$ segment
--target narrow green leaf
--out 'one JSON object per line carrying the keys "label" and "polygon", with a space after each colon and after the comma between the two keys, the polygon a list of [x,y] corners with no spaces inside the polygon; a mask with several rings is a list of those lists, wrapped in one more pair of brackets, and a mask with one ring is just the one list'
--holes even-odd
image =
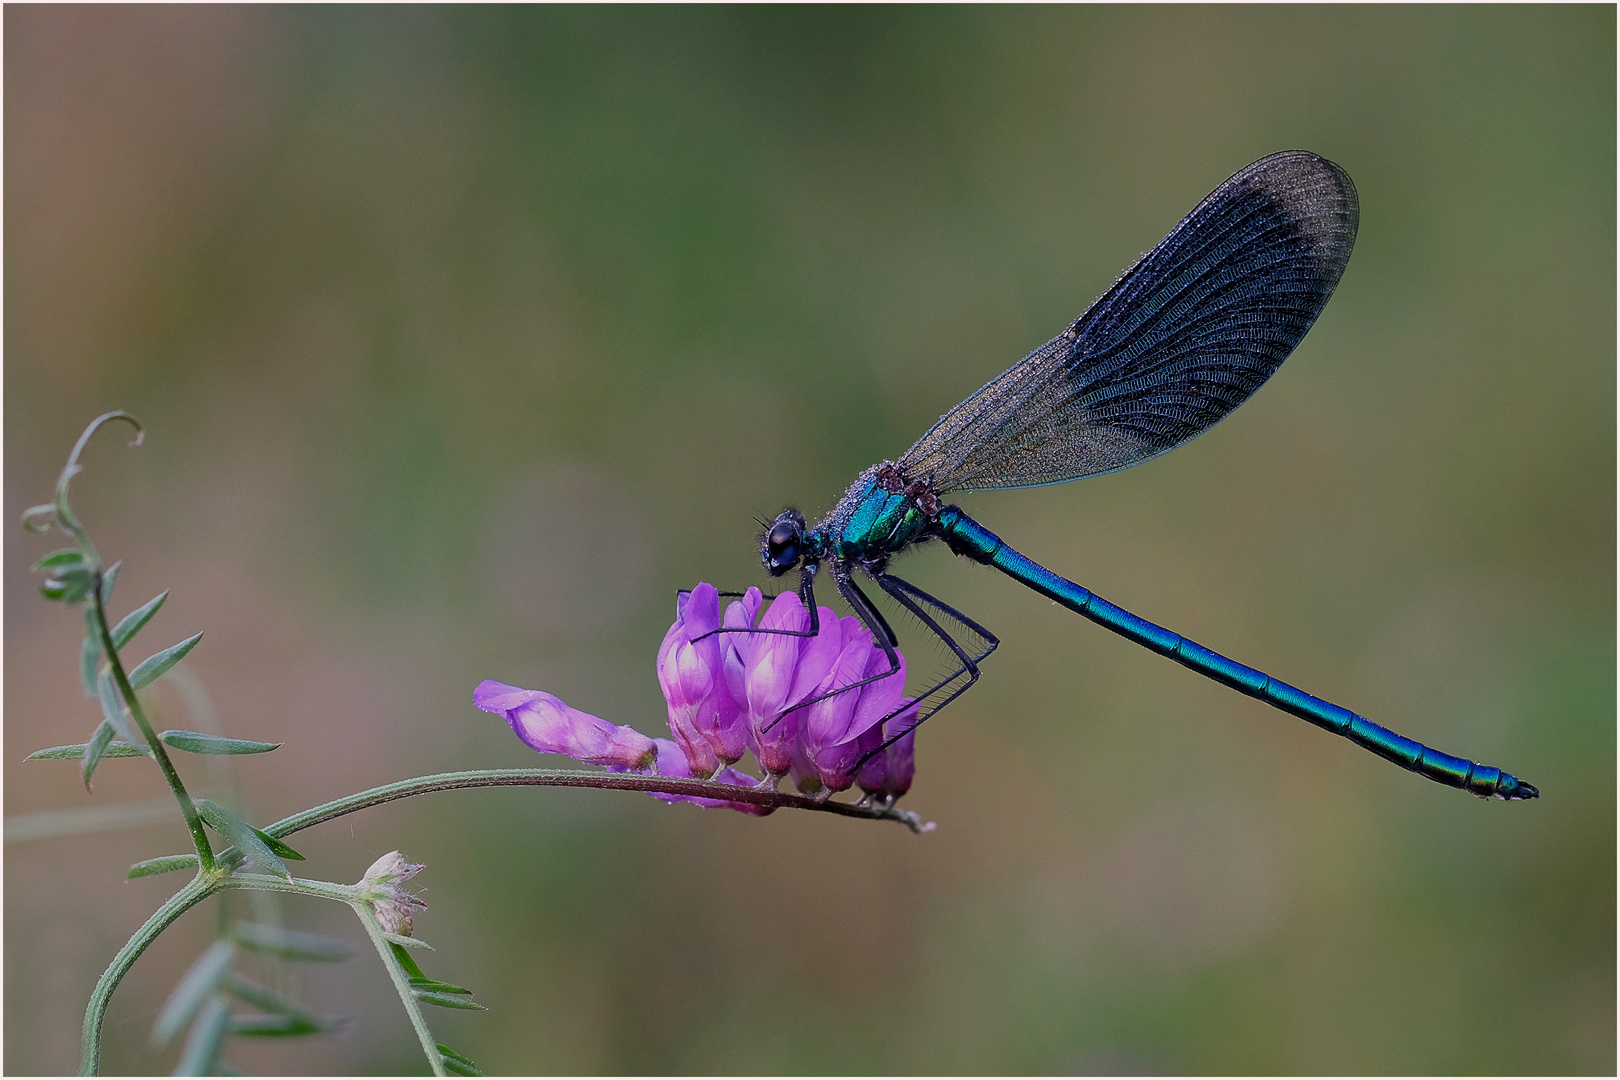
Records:
{"label": "narrow green leaf", "polygon": [[114,563],[103,572],[101,581],[100,596],[101,603],[103,608],[110,604],[116,580],[122,566],[121,560]]}
{"label": "narrow green leaf", "polygon": [[228,940],[217,940],[204,951],[183,976],[165,1003],[152,1031],[153,1045],[164,1046],[190,1022],[208,997],[218,991],[229,970],[233,956],[233,946]]}
{"label": "narrow green leaf", "polygon": [[127,615],[114,627],[111,634],[115,648],[123,648],[151,619],[163,605],[169,593],[165,590],[146,604]]}
{"label": "narrow green leaf", "polygon": [[160,857],[139,862],[131,866],[126,876],[131,879],[162,874],[177,870],[198,867],[199,859],[195,853]]}
{"label": "narrow green leaf", "polygon": [[177,749],[197,754],[232,755],[265,753],[278,748],[283,744],[229,738],[221,736],[184,730],[169,730],[159,733],[158,738],[167,745]]}
{"label": "narrow green leaf", "polygon": [[101,646],[99,628],[94,606],[87,608],[85,613],[86,635],[81,645],[80,668],[81,680],[87,696],[95,699],[98,695],[96,684],[98,663],[101,655]]}
{"label": "narrow green leaf", "polygon": [[325,1032],[339,1026],[339,1022],[327,1022],[313,1016],[284,1014],[280,1015],[256,1015],[233,1017],[230,1023],[231,1034],[248,1037],[279,1037],[298,1036]]}
{"label": "narrow green leaf", "polygon": [[450,1009],[488,1011],[485,1007],[474,1002],[467,998],[451,994],[426,991],[413,991],[416,998],[424,1003]]}
{"label": "narrow green leaf", "polygon": [[87,790],[91,788],[93,775],[115,734],[115,729],[108,721],[103,720],[94,733],[92,738],[84,747],[81,763],[82,780]]}
{"label": "narrow green leaf", "polygon": [[304,1010],[280,997],[275,991],[249,979],[239,973],[234,972],[228,977],[224,989],[244,1003],[255,1007],[269,1013],[288,1015],[305,1015]]}
{"label": "narrow green leaf", "polygon": [[421,939],[384,932],[382,936],[392,944],[404,947],[434,951],[432,946]]}
{"label": "narrow green leaf", "polygon": [[102,671],[97,680],[98,696],[102,707],[105,720],[111,724],[126,743],[133,745],[143,745],[136,740],[123,703],[120,699],[110,671]]}
{"label": "narrow green leaf", "polygon": [[212,1075],[219,1071],[219,1059],[228,1030],[229,1015],[227,1004],[222,996],[216,995],[208,1000],[192,1029],[174,1075],[183,1076],[203,1076]]}
{"label": "narrow green leaf", "polygon": [[226,991],[246,1004],[259,1008],[269,1015],[233,1018],[232,1028],[236,1034],[273,1037],[335,1030],[347,1024],[349,1019],[342,1017],[319,1017],[286,1001],[269,988],[233,973],[228,979],[225,986]]}
{"label": "narrow green leaf", "polygon": [[290,859],[298,861],[304,861],[305,857],[283,841],[255,828],[254,831],[276,855],[284,859]]}
{"label": "narrow green leaf", "polygon": [[417,979],[426,979],[425,975],[416,962],[399,944],[391,944],[391,949],[397,960],[410,978]]}
{"label": "narrow green leaf", "polygon": [[194,804],[203,820],[235,845],[250,859],[266,871],[290,880],[291,875],[280,859],[259,837],[259,833],[235,814],[213,800],[197,799]]}
{"label": "narrow green leaf", "polygon": [[290,960],[332,962],[344,961],[353,954],[353,948],[346,942],[328,937],[256,923],[238,923],[231,933],[238,944],[255,951],[277,955]]}
{"label": "narrow green leaf", "polygon": [[[42,749],[31,754],[24,760],[50,760],[65,759],[78,760],[82,759],[89,744],[75,744]],[[104,747],[100,756],[106,758],[147,756],[143,748],[138,748],[114,739]]]}
{"label": "narrow green leaf", "polygon": [[448,1072],[463,1076],[480,1077],[485,1075],[468,1058],[444,1044],[438,1044],[437,1048]]}
{"label": "narrow green leaf", "polygon": [[466,995],[471,995],[473,991],[444,982],[438,981],[424,977],[410,977],[409,982],[410,987],[415,990]]}
{"label": "narrow green leaf", "polygon": [[84,559],[83,553],[77,548],[65,548],[50,552],[35,563],[32,568],[34,571],[49,570],[67,567],[78,567],[83,565]]}
{"label": "narrow green leaf", "polygon": [[131,685],[136,691],[150,684],[186,655],[201,638],[202,632],[191,637],[142,661],[129,676]]}

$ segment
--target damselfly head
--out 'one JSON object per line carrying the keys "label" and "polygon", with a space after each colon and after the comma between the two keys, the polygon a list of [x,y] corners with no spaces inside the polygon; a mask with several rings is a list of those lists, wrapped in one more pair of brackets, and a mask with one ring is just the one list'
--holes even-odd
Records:
{"label": "damselfly head", "polygon": [[761,537],[761,557],[765,568],[772,577],[780,576],[798,566],[803,555],[806,521],[802,514],[789,507],[778,516]]}

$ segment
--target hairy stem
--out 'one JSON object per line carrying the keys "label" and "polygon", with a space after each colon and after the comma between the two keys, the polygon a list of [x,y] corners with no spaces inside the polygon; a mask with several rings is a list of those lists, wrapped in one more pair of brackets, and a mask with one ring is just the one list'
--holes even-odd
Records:
{"label": "hairy stem", "polygon": [[[735,787],[710,781],[640,775],[528,769],[495,769],[434,774],[380,786],[300,812],[266,827],[264,833],[279,838],[356,811],[415,795],[454,789],[507,786],[552,786],[628,790],[714,798],[763,806],[812,810],[875,820],[895,820],[918,832],[926,830],[915,814],[892,807],[861,806],[764,789]],[[95,1075],[99,1056],[100,1031],[107,1003],[125,973],[162,930],[198,901],[226,889],[241,888],[305,894],[347,903],[356,909],[382,955],[437,1075],[443,1075],[444,1064],[407,982],[368,908],[356,901],[354,886],[260,874],[227,874],[223,871],[244,861],[233,847],[222,852],[210,871],[205,871],[163,905],[121,949],[98,982],[86,1010],[80,1075]],[[151,740],[151,730],[142,717],[142,730]],[[176,794],[190,804],[181,786]],[[121,688],[129,685],[119,671]]]}
{"label": "hairy stem", "polygon": [[188,909],[227,886],[228,882],[213,876],[199,875],[162,905],[117,953],[98,981],[88,1002],[83,1025],[79,1076],[95,1075],[98,1071],[101,1031],[107,1005],[116,987],[135,961],[164,929]]}
{"label": "hairy stem", "polygon": [[269,835],[280,838],[353,812],[414,795],[455,789],[507,786],[557,786],[639,791],[714,798],[775,808],[801,809],[875,820],[895,820],[918,832],[924,828],[915,814],[892,807],[880,808],[827,800],[819,801],[807,796],[764,789],[739,787],[710,781],[635,774],[533,769],[490,769],[435,774],[401,781],[360,792],[295,814],[263,828]]}
{"label": "hairy stem", "polygon": [[162,771],[182,811],[200,861],[200,869],[205,874],[214,868],[214,856],[201,819],[163,744],[159,741],[124,670],[108,626],[101,588],[101,574],[98,569],[92,596],[97,627],[101,640],[102,649],[118,689]]}
{"label": "hairy stem", "polygon": [[298,894],[342,902],[347,904],[355,902],[360,893],[356,886],[297,878],[282,878],[274,875],[237,873],[221,879],[220,889],[248,889]]}
{"label": "hairy stem", "polygon": [[372,909],[368,904],[359,901],[350,903],[375,946],[415,1030],[433,1074],[438,1077],[447,1075],[443,1057],[421,1011],[420,1005],[409,983],[409,976],[401,966]]}

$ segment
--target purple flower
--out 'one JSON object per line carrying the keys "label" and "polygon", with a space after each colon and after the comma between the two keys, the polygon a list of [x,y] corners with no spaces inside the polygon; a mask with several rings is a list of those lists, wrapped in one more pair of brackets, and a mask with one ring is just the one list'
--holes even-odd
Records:
{"label": "purple flower", "polygon": [[[863,755],[881,743],[879,721],[902,704],[906,661],[897,653],[899,668],[891,675],[827,698],[808,706],[803,744],[820,785],[832,792],[847,789],[855,778],[849,774]],[[844,645],[831,672],[825,680],[821,692],[884,674],[891,664],[886,653],[874,645],[870,635],[855,617],[843,621]]]}
{"label": "purple flower", "polygon": [[[729,653],[734,655],[740,635],[714,633],[721,625],[717,591],[712,584],[702,583],[679,599],[677,619],[665,637],[657,662],[658,678],[668,705],[670,731],[686,756],[693,776],[711,778],[723,767],[740,759],[746,749],[746,733],[742,724],[742,710],[724,675]],[[758,589],[751,589],[743,602],[729,605],[725,626],[750,625],[761,599]]]}
{"label": "purple flower", "polygon": [[[675,778],[689,778],[693,776],[684,752],[673,740],[656,739],[657,757],[655,775]],[[668,802],[689,802],[708,808],[723,807],[758,816],[766,816],[776,808],[743,802],[652,792],[653,797]],[[751,788],[757,785],[756,778],[725,765],[713,779],[731,785]]]}
{"label": "purple flower", "polygon": [[[716,587],[704,582],[678,600],[677,618],[663,639],[655,666],[666,701],[671,739],[654,739],[573,709],[552,695],[486,680],[474,694],[477,707],[502,715],[527,744],[543,752],[560,753],[611,769],[678,778],[711,779],[738,786],[774,786],[787,775],[800,790],[824,797],[858,782],[870,797],[889,803],[909,789],[913,772],[913,737],[910,733],[856,769],[856,764],[888,737],[916,723],[914,707],[883,724],[884,718],[904,705],[905,660],[896,651],[897,669],[888,675],[891,661],[858,619],[818,608],[818,633],[806,637],[811,617],[795,594],[778,595],[760,619],[763,596],[754,588],[721,612]],[[743,802],[657,793],[661,800],[765,814],[769,809]],[[762,782],[732,766],[750,749],[767,775]]]}
{"label": "purple flower", "polygon": [[545,692],[522,689],[487,679],[475,690],[474,703],[479,709],[503,716],[521,740],[539,752],[562,754],[582,762],[636,769],[648,769],[657,758],[653,740],[626,726],[615,726],[604,720],[571,708],[559,699]]}
{"label": "purple flower", "polygon": [[[796,741],[802,719],[800,712],[785,712],[787,707],[810,695],[803,692],[804,684],[816,675],[827,650],[803,647],[815,646],[828,636],[825,621],[818,637],[808,639],[791,635],[807,631],[810,617],[796,595],[784,593],[776,598],[759,623],[759,629],[792,632],[729,635],[747,639],[736,646],[745,663],[746,722],[752,748],[771,786],[792,769]],[[801,657],[808,661],[803,677],[799,672]],[[796,681],[802,693],[794,695]]]}
{"label": "purple flower", "polygon": [[914,773],[914,726],[916,722],[915,710],[911,709],[890,720],[884,727],[884,734],[878,738],[876,728],[870,729],[864,741],[863,753],[881,744],[883,740],[899,732],[905,733],[891,745],[871,758],[859,768],[857,779],[863,790],[883,804],[891,804],[909,791]]}

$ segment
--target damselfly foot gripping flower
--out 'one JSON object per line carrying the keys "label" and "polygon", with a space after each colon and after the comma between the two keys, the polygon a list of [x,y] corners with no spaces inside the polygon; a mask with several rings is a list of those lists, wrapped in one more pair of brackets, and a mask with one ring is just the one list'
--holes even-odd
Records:
{"label": "damselfly foot gripping flower", "polygon": [[[890,669],[888,657],[858,620],[820,607],[816,636],[793,636],[808,631],[811,617],[795,593],[778,595],[760,617],[763,595],[754,588],[721,611],[717,589],[702,583],[678,599],[677,617],[660,647],[655,668],[667,705],[671,739],[655,739],[579,711],[549,694],[485,680],[475,691],[476,707],[502,716],[525,743],[544,753],[558,753],[619,771],[772,787],[787,776],[801,792],[823,798],[858,783],[869,800],[888,805],[909,789],[913,773],[914,707],[882,721],[904,705],[905,660],[893,674],[854,686]],[[767,809],[747,803],[662,794],[658,798],[763,813]],[[750,750],[766,775],[760,780],[733,767]],[[906,734],[880,753],[871,752],[899,731]]]}

